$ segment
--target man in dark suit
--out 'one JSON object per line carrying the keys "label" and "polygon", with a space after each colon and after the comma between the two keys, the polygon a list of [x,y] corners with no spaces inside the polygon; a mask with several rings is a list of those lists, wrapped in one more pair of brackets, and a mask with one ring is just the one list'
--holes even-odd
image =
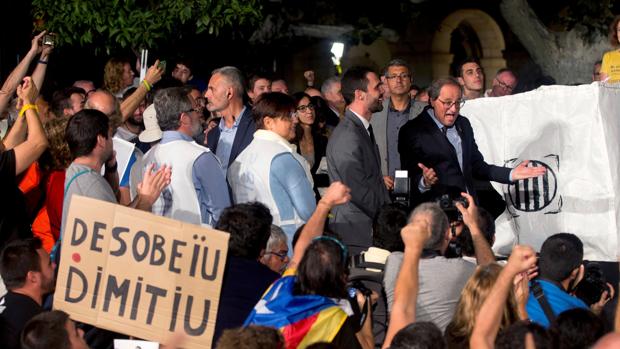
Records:
{"label": "man in dark suit", "polygon": [[323,97],[328,103],[331,112],[327,116],[326,122],[328,126],[336,127],[340,121],[340,117],[345,108],[345,101],[342,95],[341,90],[341,81],[339,77],[335,76],[331,77],[324,81],[321,87],[321,93]]}
{"label": "man in dark suit", "polygon": [[527,167],[528,161],[522,162],[514,169],[487,164],[478,150],[471,125],[467,118],[458,114],[464,102],[462,88],[454,78],[445,78],[434,81],[429,90],[430,105],[415,119],[408,122],[400,129],[398,145],[402,168],[408,170],[415,203],[432,200],[444,194],[456,194],[455,191],[468,192],[478,201],[473,181],[475,179],[488,180],[504,183],[543,175],[546,170],[542,167]]}
{"label": "man in dark suit", "polygon": [[219,125],[207,133],[207,147],[213,151],[221,161],[222,167],[225,170],[247,146],[253,139],[253,135],[256,130],[255,124],[251,115],[251,108],[244,104],[245,82],[240,70],[231,66],[227,66],[213,70],[205,95],[208,101],[207,108],[210,112],[217,113],[221,118]]}
{"label": "man in dark suit", "polygon": [[377,74],[368,69],[355,67],[348,70],[342,78],[342,93],[348,105],[345,115],[331,136],[327,148],[327,160],[329,177],[331,182],[340,181],[351,188],[351,200],[346,204],[337,207],[332,210],[333,217],[330,221],[329,228],[341,235],[343,240],[350,248],[353,254],[370,247],[372,243],[372,225],[373,219],[380,207],[385,203],[389,202],[389,195],[383,181],[380,165],[380,157],[370,122],[373,113],[380,111],[383,107],[382,102],[383,90]]}

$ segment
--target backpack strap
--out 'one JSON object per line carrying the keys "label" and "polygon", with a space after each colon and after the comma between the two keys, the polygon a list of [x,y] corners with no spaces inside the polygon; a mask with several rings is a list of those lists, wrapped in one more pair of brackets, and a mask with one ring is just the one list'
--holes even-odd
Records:
{"label": "backpack strap", "polygon": [[[60,255],[59,250],[60,252],[60,246],[62,242],[62,232],[60,232],[59,238],[54,245],[50,253],[50,257],[52,261],[56,262],[57,266],[59,263]],[[82,170],[73,175],[69,180],[65,186],[63,196],[65,200],[69,188],[76,178],[84,174],[91,172],[93,170]]]}
{"label": "backpack strap", "polygon": [[542,288],[538,282],[533,280],[531,284],[531,288],[534,296],[540,305],[542,309],[550,323],[554,322],[556,317],[544,293]]}

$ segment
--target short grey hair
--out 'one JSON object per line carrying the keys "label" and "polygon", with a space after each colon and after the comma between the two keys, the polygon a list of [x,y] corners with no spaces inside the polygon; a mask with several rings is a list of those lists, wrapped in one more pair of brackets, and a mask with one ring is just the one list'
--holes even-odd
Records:
{"label": "short grey hair", "polygon": [[271,233],[269,238],[267,242],[266,249],[267,252],[274,252],[274,248],[277,248],[278,245],[282,243],[287,244],[287,237],[283,230],[278,226],[274,225],[271,225]]}
{"label": "short grey hair", "polygon": [[400,66],[407,68],[407,69],[410,75],[412,73],[412,69],[408,62],[403,59],[397,58],[388,62],[383,72],[383,76],[387,76],[389,68],[397,66],[402,67]]}
{"label": "short grey hair", "polygon": [[441,78],[434,80],[428,89],[429,99],[432,100],[437,100],[440,94],[442,88],[447,85],[453,85],[458,87],[460,91],[462,98],[463,94],[463,88],[455,78],[451,77],[444,77],[446,78]]}
{"label": "short grey hair", "polygon": [[190,89],[186,87],[173,87],[159,90],[156,94],[154,100],[154,105],[156,112],[157,121],[162,131],[173,131],[179,129],[179,118],[181,113],[189,111],[192,107],[192,103],[189,95]]}
{"label": "short grey hair", "polygon": [[239,98],[243,98],[245,91],[245,79],[241,71],[237,68],[233,66],[223,66],[225,67],[218,68],[212,71],[212,75],[219,74],[225,77],[233,86],[235,93]]}
{"label": "short grey hair", "polygon": [[331,91],[332,87],[335,83],[337,83],[341,82],[341,81],[340,77],[336,76],[332,77],[331,77],[324,81],[322,85],[321,86],[321,92],[323,96],[324,96]]}
{"label": "short grey hair", "polygon": [[414,209],[409,218],[410,223],[416,215],[424,213],[430,213],[431,217],[431,235],[425,244],[424,249],[431,250],[439,250],[445,237],[446,232],[449,226],[449,221],[447,216],[437,203],[426,202],[421,204]]}

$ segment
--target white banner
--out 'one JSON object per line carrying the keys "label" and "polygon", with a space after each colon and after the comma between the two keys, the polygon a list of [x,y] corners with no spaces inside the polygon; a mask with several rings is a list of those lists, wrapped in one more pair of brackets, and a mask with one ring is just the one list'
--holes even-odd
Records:
{"label": "white banner", "polygon": [[572,86],[545,86],[533,91],[512,96],[493,98],[482,98],[466,102],[460,113],[469,118],[474,129],[476,142],[487,163],[503,166],[514,167],[523,160],[531,159],[530,166],[545,166],[548,173],[542,178],[520,181],[511,185],[492,183],[506,201],[507,209],[496,221],[497,231],[494,249],[497,253],[508,254],[515,243],[529,244],[538,250],[548,236],[561,232],[574,233],[584,242],[585,260],[618,261],[618,227],[620,220],[620,154],[620,87],[594,83],[590,85]]}

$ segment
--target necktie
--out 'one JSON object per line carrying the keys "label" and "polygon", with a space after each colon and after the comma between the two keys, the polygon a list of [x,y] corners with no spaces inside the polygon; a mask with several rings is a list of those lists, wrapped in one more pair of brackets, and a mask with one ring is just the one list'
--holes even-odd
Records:
{"label": "necktie", "polygon": [[369,125],[368,130],[371,140],[372,144],[374,145],[376,144],[375,137],[373,131],[372,125]]}

